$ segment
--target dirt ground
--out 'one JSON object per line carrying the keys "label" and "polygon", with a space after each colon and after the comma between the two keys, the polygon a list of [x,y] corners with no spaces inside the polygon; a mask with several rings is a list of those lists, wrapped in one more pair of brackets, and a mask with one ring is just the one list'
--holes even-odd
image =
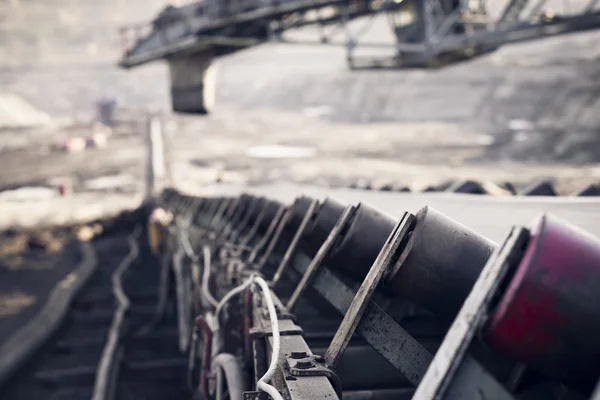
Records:
{"label": "dirt ground", "polygon": [[54,228],[33,231],[23,230],[9,230],[0,233],[0,343],[31,318],[39,312],[57,282],[61,280],[77,266],[80,256],[77,246],[74,242],[77,230],[68,228]]}
{"label": "dirt ground", "polygon": [[[217,110],[209,117],[168,116],[175,180],[179,185],[192,187],[220,176],[225,180],[250,183],[280,181],[347,185],[358,182],[404,185],[417,189],[451,179],[469,178],[525,185],[539,178],[554,178],[561,193],[566,194],[586,184],[600,180],[599,97],[600,50],[595,31],[505,47],[484,57],[437,70],[369,71],[348,71],[342,48],[279,44],[264,45],[218,60]],[[122,72],[114,66],[119,54],[116,27],[123,23],[148,19],[165,4],[157,0],[151,2],[110,0],[105,2],[56,0],[43,2],[3,2],[0,8],[4,36],[0,45],[0,89],[18,95],[61,122],[52,128],[0,132],[0,186],[7,188],[29,183],[70,179],[78,193],[98,193],[98,202],[104,201],[99,189],[90,189],[86,182],[98,177],[111,177],[121,193],[140,192],[144,165],[143,136],[134,134],[111,138],[106,148],[69,154],[50,150],[53,144],[70,136],[61,125],[92,119],[95,101],[106,94],[116,96],[123,110],[168,110],[168,70],[161,62]],[[252,147],[276,145],[300,147],[312,154],[302,158],[258,158],[247,154]],[[380,21],[375,24],[372,37],[386,36],[386,26]],[[303,37],[312,35],[307,31],[294,34]],[[37,30],[26,29],[34,23]]]}
{"label": "dirt ground", "polygon": [[[97,239],[109,237],[117,232],[131,229],[132,221],[139,219],[139,215],[125,213],[117,213],[116,217],[90,221],[83,223],[28,229],[8,229],[0,232],[0,344],[38,313],[45,305],[48,298],[55,285],[76,269],[82,259],[80,241],[93,242]],[[106,250],[106,246],[98,248]]]}

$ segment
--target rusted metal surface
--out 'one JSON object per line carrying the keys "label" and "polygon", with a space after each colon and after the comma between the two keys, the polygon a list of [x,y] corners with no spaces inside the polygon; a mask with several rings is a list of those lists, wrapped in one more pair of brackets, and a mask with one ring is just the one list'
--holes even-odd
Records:
{"label": "rusted metal surface", "polygon": [[329,254],[334,243],[338,236],[346,227],[351,217],[355,210],[353,206],[348,206],[344,211],[335,225],[329,234],[327,238],[315,256],[311,261],[291,296],[286,306],[289,310],[293,310],[298,300],[304,293],[307,287],[311,282],[317,272],[323,261]]}
{"label": "rusted metal surface", "polygon": [[[272,285],[275,286],[279,281],[286,268],[287,268],[295,252],[307,226],[314,213],[318,204],[317,200],[311,200],[311,201],[306,210],[296,232],[285,253],[284,256],[275,273],[272,280]],[[294,217],[298,211],[294,206],[290,223],[290,224],[294,224]],[[304,207],[300,205],[302,203],[296,203],[302,210]]]}
{"label": "rusted metal surface", "polygon": [[501,351],[558,379],[580,383],[587,382],[593,384],[600,374],[600,294],[600,241],[587,233],[570,226],[565,222],[547,215],[542,215],[532,226],[531,239],[515,274],[491,318],[485,336],[487,341]]}
{"label": "rusted metal surface", "polygon": [[359,281],[363,280],[387,239],[394,228],[395,222],[392,217],[362,201],[357,206],[351,222],[336,244],[327,261],[327,265]]}
{"label": "rusted metal surface", "polygon": [[315,213],[315,217],[308,228],[306,238],[303,242],[304,246],[303,247],[308,255],[314,256],[325,241],[342,214],[346,206],[330,198],[325,198],[319,205]]}
{"label": "rusted metal surface", "polygon": [[251,219],[256,211],[257,208],[260,207],[263,197],[252,197],[244,213],[242,218],[239,223],[239,225],[236,230],[232,231],[231,237],[229,238],[232,243],[235,243],[239,237],[244,234],[247,229]]}
{"label": "rusted metal surface", "polygon": [[[325,355],[325,360],[330,367],[335,368],[338,364],[367,307],[368,303],[373,295],[375,290],[379,285],[388,269],[396,259],[398,250],[403,240],[409,232],[414,218],[411,214],[406,213],[394,228],[366,277],[356,294],[341,323]],[[418,381],[413,383],[418,384]]]}
{"label": "rusted metal surface", "polygon": [[[548,216],[542,218],[529,229],[515,226],[500,247],[432,208],[423,208],[413,217],[414,201],[399,221],[349,197],[349,206],[328,200],[319,204],[320,196],[285,199],[262,194],[239,197],[229,193],[202,199],[166,190],[160,201],[174,214],[164,258],[164,273],[174,268],[175,278],[164,275],[160,285],[160,318],[176,311],[175,347],[189,352],[188,372],[193,393],[220,399],[223,375],[215,374],[217,385],[211,384],[210,360],[220,353],[231,353],[230,360],[251,375],[243,383],[246,398],[264,398],[253,384],[266,372],[276,338],[282,338],[275,376],[267,380],[287,399],[341,398],[362,399],[453,399],[548,400],[548,393],[560,393],[560,400],[580,400],[573,393],[589,398],[600,374],[597,367],[599,345],[597,284],[599,280],[600,241]],[[213,337],[204,343],[213,347],[198,355],[198,330],[190,335],[190,324],[198,314]],[[278,265],[273,287],[262,289],[273,295],[274,308],[254,285],[258,276],[270,276]],[[477,208],[462,205],[468,213]],[[394,193],[387,200],[395,205],[395,199]],[[418,308],[423,304],[434,313]],[[564,375],[567,368],[576,376]],[[314,254],[310,246],[320,246]]]}
{"label": "rusted metal surface", "polygon": [[257,264],[257,269],[262,270],[268,260],[275,249],[280,239],[283,232],[290,220],[293,212],[294,205],[291,205],[285,212],[282,216],[273,235],[268,244],[263,256]]}
{"label": "rusted metal surface", "polygon": [[464,398],[470,398],[470,396],[460,397],[459,393],[474,395],[472,391],[464,387],[475,387],[478,397],[489,398],[510,399],[511,397],[494,378],[489,376],[483,367],[468,354],[468,350],[484,322],[492,302],[496,296],[502,282],[510,278],[510,267],[515,258],[519,256],[528,238],[528,233],[523,229],[517,228],[511,232],[506,241],[489,260],[449,330],[440,348],[435,356],[415,394],[414,400]]}
{"label": "rusted metal surface", "polygon": [[309,197],[305,196],[301,196],[296,199],[293,203],[292,208],[293,211],[286,229],[289,232],[293,235],[297,232],[309,208],[313,203],[316,199]]}
{"label": "rusted metal surface", "polygon": [[[351,376],[347,371],[339,376],[337,368],[347,354],[355,361],[346,360],[342,365],[359,365],[355,346],[359,337],[399,373],[396,394],[402,398],[411,394],[409,384],[416,386],[415,399],[461,399],[481,396],[506,400],[515,398],[538,399],[546,386],[559,385],[559,379],[540,386],[528,384],[531,364],[519,358],[507,360],[508,353],[479,335],[488,315],[495,316],[497,300],[501,302],[520,260],[520,252],[528,239],[527,230],[518,227],[486,265],[487,260],[497,245],[430,207],[420,210],[414,223],[405,222],[401,240],[393,240],[395,248],[390,251],[388,241],[396,223],[384,214],[365,212],[360,223],[356,211],[345,229],[336,224],[315,256],[306,245],[312,240],[316,225],[326,231],[329,222],[319,223],[319,211],[326,209],[311,197],[304,196],[293,202],[299,209],[278,210],[281,220],[269,223],[270,233],[263,237],[264,230],[258,228],[265,217],[268,200],[251,212],[251,206],[235,224],[223,215],[219,219],[228,219],[233,232],[225,241],[211,244],[218,247],[239,244],[252,233],[255,251],[260,244],[272,249],[273,259],[286,258],[288,267],[278,271],[276,290],[288,294],[297,316],[291,316],[278,300],[276,305],[282,339],[305,333],[310,340],[333,340],[324,360],[333,360],[328,363],[309,351],[301,350],[283,356],[285,379],[272,381],[284,394],[295,378],[326,378],[330,386],[340,393],[337,383]],[[414,324],[419,320],[436,321],[428,312],[412,312],[413,303],[406,303],[406,299],[428,308],[447,320],[458,317],[434,358],[429,350],[436,351],[435,336],[423,336],[427,330]],[[268,356],[273,332],[267,324],[247,331],[255,339],[253,356],[256,361],[260,351]],[[345,317],[340,325],[335,325],[331,333],[312,331],[316,327],[332,322],[322,308],[319,299],[323,299]],[[394,268],[389,274],[379,261],[371,270],[360,258],[372,250],[377,250],[374,261],[384,256]],[[358,398],[386,398],[380,387],[370,393],[357,386],[349,393]],[[386,231],[389,220],[393,224],[379,249],[373,243],[371,229]],[[325,254],[332,242],[339,255],[347,256],[348,266],[335,262],[336,258]],[[381,379],[360,379],[362,386],[374,382],[389,382],[387,376]],[[310,288],[319,296],[314,300],[305,290]],[[185,212],[189,199],[180,203],[179,209]],[[315,243],[322,242],[321,233],[315,233]],[[596,343],[587,342],[593,355]],[[290,243],[300,245],[290,252]],[[248,262],[246,274],[254,268]],[[243,256],[239,272],[244,272]],[[437,333],[440,342],[444,331]],[[264,309],[260,315],[266,322]],[[313,390],[300,384],[303,390]],[[385,285],[377,284],[384,279]]]}
{"label": "rusted metal surface", "polygon": [[[264,250],[273,239],[277,228],[281,221],[284,217],[287,209],[284,205],[278,203],[278,208],[276,212],[273,216],[261,240],[255,247],[251,253],[248,258],[248,263],[253,264],[257,261],[259,253]],[[265,220],[267,219],[265,216]]]}
{"label": "rusted metal surface", "polygon": [[[302,337],[298,332],[291,332],[280,337],[281,341],[280,356],[277,373],[273,379],[277,387],[281,387],[285,392],[285,398],[292,399],[336,399],[340,398],[338,393],[332,385],[329,378],[324,374],[315,373],[310,375],[310,371],[317,365],[307,365],[303,370],[309,374],[293,374],[290,370],[288,359],[298,359],[299,355],[303,356],[311,356],[312,352]],[[253,323],[255,328],[268,330],[270,326],[270,322],[265,312],[265,306],[264,302],[260,300],[260,296],[256,295],[253,298],[254,305],[253,310]],[[254,340],[264,341],[265,347],[269,353],[273,344],[273,337],[268,335]],[[274,292],[272,295],[277,303],[281,304]],[[283,323],[285,322],[292,323],[289,320],[279,320]],[[284,308],[280,311],[286,311]]]}
{"label": "rusted metal surface", "polygon": [[453,319],[467,297],[494,248],[494,243],[430,207],[425,207],[416,214],[416,224],[409,240],[387,281],[387,286],[392,291],[426,308],[442,317]]}
{"label": "rusted metal surface", "polygon": [[252,198],[253,197],[246,194],[242,194],[239,198],[235,209],[232,214],[228,217],[223,230],[221,236],[227,237],[242,219]]}
{"label": "rusted metal surface", "polygon": [[280,210],[284,205],[277,201],[267,200],[267,204],[265,206],[265,213],[259,225],[259,229],[261,233],[265,233],[270,227],[272,221],[276,219]]}
{"label": "rusted metal surface", "polygon": [[[389,315],[371,299],[367,305],[362,318],[356,328],[356,332],[368,343],[397,369],[401,371],[410,382],[418,382],[426,371],[432,357],[428,351],[421,345]],[[356,292],[326,268],[322,268],[317,271],[312,281],[312,287],[325,299],[341,313],[345,314],[351,305]],[[293,265],[296,270],[303,275],[307,269],[310,261],[303,256],[296,259]]]}

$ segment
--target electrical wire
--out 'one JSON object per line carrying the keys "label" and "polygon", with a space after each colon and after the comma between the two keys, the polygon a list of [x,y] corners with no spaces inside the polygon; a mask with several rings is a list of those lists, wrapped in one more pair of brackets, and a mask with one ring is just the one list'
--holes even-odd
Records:
{"label": "electrical wire", "polygon": [[203,248],[203,254],[204,268],[202,282],[202,294],[211,305],[216,308],[218,304],[217,300],[213,297],[209,290],[209,286],[208,285],[210,277],[211,263],[211,250],[206,244]]}
{"label": "electrical wire", "polygon": [[[203,245],[203,254],[204,268],[202,282],[202,294],[215,309],[215,319],[218,327],[219,315],[223,308],[233,297],[242,292],[255,282],[258,285],[263,293],[269,314],[273,335],[273,339],[271,359],[269,367],[265,374],[257,381],[257,388],[267,393],[275,400],[284,400],[283,397],[275,387],[267,383],[274,375],[277,369],[280,355],[280,335],[277,315],[270,289],[266,281],[259,276],[251,275],[247,281],[228,292],[219,302],[213,297],[209,290],[208,283],[210,278],[211,266],[211,251],[208,245]],[[189,237],[189,223],[183,221],[184,229],[181,229],[181,240],[183,249],[192,260],[197,259],[197,255],[194,252]],[[206,332],[206,327],[201,323],[205,321],[200,318],[196,321]]]}
{"label": "electrical wire", "polygon": [[283,397],[275,387],[266,382],[272,378],[276,371],[278,366],[280,349],[280,335],[277,315],[270,289],[266,281],[260,277],[256,276],[252,279],[262,290],[270,316],[273,339],[271,361],[268,369],[264,375],[257,381],[257,388],[267,393],[275,400],[284,400]]}
{"label": "electrical wire", "polygon": [[223,297],[219,303],[216,308],[215,315],[216,320],[219,321],[220,314],[223,308],[233,297],[247,289],[254,281],[254,276],[251,276],[248,280],[231,290]]}
{"label": "electrical wire", "polygon": [[273,339],[271,359],[269,367],[265,374],[257,381],[257,388],[269,394],[275,400],[283,400],[283,397],[275,387],[267,383],[273,376],[277,370],[280,354],[280,335],[278,323],[278,319],[272,295],[269,287],[266,281],[262,278],[252,274],[245,282],[228,292],[222,299],[216,307],[215,316],[218,328],[219,315],[225,305],[235,296],[241,293],[251,285],[256,284],[260,287],[268,309],[271,326],[273,334]]}

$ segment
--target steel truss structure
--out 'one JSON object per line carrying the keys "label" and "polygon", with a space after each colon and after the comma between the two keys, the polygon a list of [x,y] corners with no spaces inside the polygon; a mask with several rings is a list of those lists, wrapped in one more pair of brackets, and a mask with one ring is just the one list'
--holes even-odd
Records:
{"label": "steel truss structure", "polygon": [[[207,0],[178,7],[168,6],[151,23],[132,25],[121,29],[123,54],[119,66],[129,68],[164,58],[169,63],[171,84],[172,109],[177,112],[203,114],[209,113],[214,104],[216,85],[215,73],[212,64],[215,58],[270,41],[297,43],[304,42],[290,40],[285,33],[307,26],[319,27],[313,43],[345,46],[348,66],[352,68],[370,68],[437,67],[490,52],[505,44],[593,29],[600,27],[600,12],[596,8],[596,0],[564,0],[559,8],[550,8],[552,1],[503,0],[499,1],[469,0]],[[361,37],[368,32],[376,16],[386,15],[393,42],[364,41]],[[380,56],[358,54],[359,49],[384,50],[387,54]],[[363,24],[358,30],[353,27],[355,21]],[[338,39],[339,33],[344,33],[344,39]]]}
{"label": "steel truss structure", "polygon": [[[351,67],[385,67],[428,66],[470,57],[491,51],[505,44],[597,28],[600,24],[600,14],[596,0],[566,0],[561,2],[546,0],[508,0],[496,1],[474,0],[279,0],[269,1],[247,0],[240,1],[212,0],[192,3],[178,8],[169,6],[150,23],[132,25],[121,28],[123,55],[120,65],[127,68],[158,59],[179,56],[208,50],[216,56],[230,53],[271,40],[291,42],[283,39],[283,32],[310,25],[331,29],[327,34],[322,28],[314,43],[346,45],[348,62]],[[362,43],[360,37],[367,29],[352,32],[348,25],[351,20],[371,17],[386,13],[396,43]],[[358,47],[389,48],[393,53],[386,59],[355,60],[354,53]],[[343,41],[336,40],[335,33],[344,32]]]}
{"label": "steel truss structure", "polygon": [[543,214],[526,226],[515,226],[499,245],[427,206],[415,213],[405,212],[398,221],[366,203],[346,206],[330,198],[321,201],[302,195],[290,205],[247,194],[234,197],[193,197],[167,188],[158,203],[174,215],[163,260],[164,277],[162,293],[164,305],[170,302],[168,282],[175,288],[172,298],[179,314],[180,350],[189,353],[189,383],[199,398],[262,399],[477,399],[598,399],[594,389],[600,375],[600,304],[597,287],[600,280],[600,240],[550,215]]}

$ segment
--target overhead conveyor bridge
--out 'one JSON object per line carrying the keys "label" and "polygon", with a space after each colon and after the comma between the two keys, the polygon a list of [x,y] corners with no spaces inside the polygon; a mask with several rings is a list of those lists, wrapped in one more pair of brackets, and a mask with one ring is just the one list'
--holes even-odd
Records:
{"label": "overhead conveyor bridge", "polygon": [[[494,51],[502,45],[599,28],[600,14],[596,0],[540,0],[534,1],[520,0],[239,0],[210,0],[196,2],[178,7],[168,6],[150,23],[130,25],[121,29],[123,52],[119,65],[124,68],[130,68],[163,58],[169,62],[171,85],[172,107],[175,112],[206,114],[214,105],[216,79],[212,63],[215,58],[267,42],[301,43],[290,39],[284,33],[299,28],[316,25],[314,44],[345,46],[348,64],[351,68],[437,67]],[[377,16],[386,16],[394,42],[360,40]],[[357,50],[362,48],[389,49],[390,54],[382,57],[357,57]],[[352,25],[356,23],[364,24],[358,30]]]}

